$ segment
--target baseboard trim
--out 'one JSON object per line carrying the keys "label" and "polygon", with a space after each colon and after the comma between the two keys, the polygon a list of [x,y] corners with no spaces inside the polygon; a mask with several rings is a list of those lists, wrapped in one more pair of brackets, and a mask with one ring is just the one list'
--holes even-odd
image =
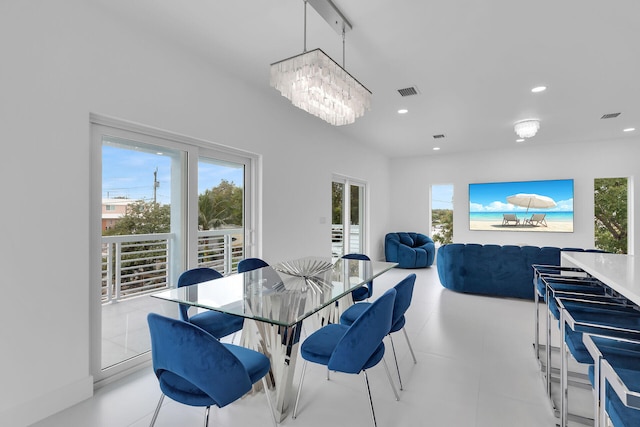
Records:
{"label": "baseboard trim", "polygon": [[5,426],[26,427],[89,398],[93,396],[93,377],[89,376],[82,379],[66,385],[48,393],[38,396],[0,412],[0,425]]}

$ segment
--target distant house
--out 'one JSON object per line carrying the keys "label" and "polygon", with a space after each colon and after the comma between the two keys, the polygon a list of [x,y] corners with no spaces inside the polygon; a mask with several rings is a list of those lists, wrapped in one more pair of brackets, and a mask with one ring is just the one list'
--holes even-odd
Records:
{"label": "distant house", "polygon": [[124,216],[128,205],[136,201],[132,199],[120,198],[104,198],[102,201],[101,215],[102,219],[102,230],[103,232],[114,227],[118,220]]}

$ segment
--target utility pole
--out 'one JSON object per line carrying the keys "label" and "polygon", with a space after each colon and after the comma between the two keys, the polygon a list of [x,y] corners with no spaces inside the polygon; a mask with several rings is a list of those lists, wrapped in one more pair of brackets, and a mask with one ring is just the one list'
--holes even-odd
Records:
{"label": "utility pole", "polygon": [[157,178],[158,169],[157,166],[154,172],[154,178],[153,193],[154,205],[157,201],[157,188],[158,188],[160,184]]}

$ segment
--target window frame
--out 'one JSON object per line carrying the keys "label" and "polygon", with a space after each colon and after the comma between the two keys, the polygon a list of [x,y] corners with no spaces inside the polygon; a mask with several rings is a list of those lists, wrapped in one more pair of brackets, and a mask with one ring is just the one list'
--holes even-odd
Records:
{"label": "window frame", "polygon": [[185,247],[179,263],[185,269],[197,267],[198,215],[198,191],[197,186],[199,157],[213,158],[245,165],[244,186],[245,213],[244,218],[245,252],[246,256],[261,256],[261,216],[262,208],[259,185],[262,166],[262,155],[164,130],[100,114],[90,113],[90,216],[89,291],[90,371],[94,379],[94,387],[98,388],[126,375],[151,364],[151,356],[150,351],[106,369],[101,368],[101,351],[102,329],[100,287],[92,285],[100,282],[101,274],[100,252],[102,233],[101,225],[102,211],[102,136],[108,135],[184,151],[186,156],[183,180],[186,187],[177,191],[182,191],[184,220],[180,226],[185,239]]}

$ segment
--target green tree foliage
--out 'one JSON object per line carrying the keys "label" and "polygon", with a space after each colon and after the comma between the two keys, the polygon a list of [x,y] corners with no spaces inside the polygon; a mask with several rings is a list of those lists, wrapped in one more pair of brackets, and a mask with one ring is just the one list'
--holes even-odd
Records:
{"label": "green tree foliage", "polygon": [[613,253],[627,253],[627,197],[628,191],[626,178],[603,178],[594,180],[594,208],[595,230],[595,244],[597,248]]}
{"label": "green tree foliage", "polygon": [[202,230],[215,229],[225,226],[243,226],[243,189],[223,179],[220,184],[214,188],[205,190],[205,192],[199,196],[199,226]]}
{"label": "green tree foliage", "polygon": [[332,185],[332,224],[343,224],[343,216],[342,212],[344,185],[339,183],[333,182]]}
{"label": "green tree foliage", "polygon": [[126,235],[141,234],[168,233],[170,230],[170,206],[152,202],[139,201],[135,201],[128,205],[124,216],[117,221],[113,228],[104,232],[105,235]]}
{"label": "green tree foliage", "polygon": [[452,243],[453,231],[453,210],[447,209],[434,209],[432,212],[432,221],[434,225],[439,226],[439,232],[433,234],[433,238],[434,242],[438,242],[442,244]]}
{"label": "green tree foliage", "polygon": [[[332,224],[343,224],[343,201],[345,185],[341,183],[332,182]],[[361,187],[352,185],[350,191],[349,198],[350,196],[350,225],[360,225],[360,201]]]}

